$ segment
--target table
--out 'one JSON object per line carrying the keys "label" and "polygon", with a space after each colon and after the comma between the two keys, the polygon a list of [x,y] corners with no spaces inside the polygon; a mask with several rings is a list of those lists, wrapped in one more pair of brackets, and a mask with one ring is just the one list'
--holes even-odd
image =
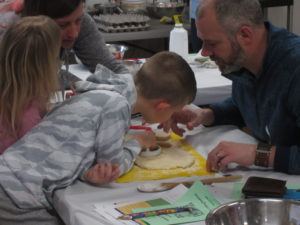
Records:
{"label": "table", "polygon": [[194,71],[197,84],[197,93],[195,98],[193,102],[193,104],[201,106],[204,105],[212,104],[221,102],[227,98],[231,96],[232,86],[232,81],[222,76],[219,70],[215,68],[214,69],[204,68],[196,68],[192,67],[193,71]]}
{"label": "table", "polygon": [[[195,76],[197,84],[197,94],[193,103],[193,104],[198,105],[206,105],[220,102],[227,98],[231,96],[232,81],[222,76],[221,75],[220,71],[216,68],[211,69],[207,68],[202,68],[194,64],[190,65],[195,73]],[[82,79],[86,79],[91,73],[81,64],[74,64],[69,67],[70,72]],[[189,62],[192,63],[197,55],[189,55]]]}
{"label": "table", "polygon": [[[140,182],[126,183],[112,183],[105,186],[93,186],[77,181],[71,186],[65,189],[56,191],[54,198],[54,205],[59,214],[66,224],[71,225],[111,225],[112,223],[101,218],[93,209],[93,204],[96,203],[108,201],[117,201],[132,196],[139,197],[149,195],[149,193],[139,193],[136,188]],[[200,127],[193,131],[190,131],[185,137],[185,139],[206,158],[208,152],[222,140],[243,142],[244,143],[257,143],[257,141],[253,138],[234,126],[219,126],[208,128]],[[235,165],[231,164],[231,168],[228,172],[231,174],[240,174],[244,176],[241,182],[245,182],[248,177],[254,175],[287,180],[287,184],[299,184],[299,176],[280,173],[267,169],[263,169],[255,167],[251,168],[244,168],[240,167],[234,168]],[[230,196],[233,183],[228,183],[220,183],[207,186],[211,193],[222,203],[231,201]],[[190,178],[177,178],[169,179],[168,181],[196,180],[197,176]],[[205,221],[202,221],[192,224],[197,225],[204,225]],[[162,181],[154,181],[158,183]]]}

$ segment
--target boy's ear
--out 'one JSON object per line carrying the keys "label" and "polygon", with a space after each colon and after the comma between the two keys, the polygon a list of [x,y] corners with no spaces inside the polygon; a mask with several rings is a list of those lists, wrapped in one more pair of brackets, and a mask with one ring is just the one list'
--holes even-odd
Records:
{"label": "boy's ear", "polygon": [[159,110],[166,109],[172,106],[171,105],[171,104],[168,103],[164,101],[161,101],[156,104],[156,108]]}

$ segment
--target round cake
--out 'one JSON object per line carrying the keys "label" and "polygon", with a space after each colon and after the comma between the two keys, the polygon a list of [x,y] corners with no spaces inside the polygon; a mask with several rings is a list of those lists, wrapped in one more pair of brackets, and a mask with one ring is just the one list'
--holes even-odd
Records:
{"label": "round cake", "polygon": [[193,156],[183,149],[179,148],[169,148],[167,149],[162,149],[161,154],[157,155],[158,156],[146,157],[142,157],[138,156],[135,162],[139,167],[146,169],[166,169],[183,168],[187,168],[193,165],[195,159]]}

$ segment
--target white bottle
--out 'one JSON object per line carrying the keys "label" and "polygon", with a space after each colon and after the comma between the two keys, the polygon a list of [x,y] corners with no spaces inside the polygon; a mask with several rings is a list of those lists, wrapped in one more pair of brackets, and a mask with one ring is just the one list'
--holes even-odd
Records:
{"label": "white bottle", "polygon": [[169,51],[174,52],[178,54],[183,57],[187,62],[188,60],[188,34],[181,23],[175,24],[175,27],[171,30],[170,34],[169,45]]}

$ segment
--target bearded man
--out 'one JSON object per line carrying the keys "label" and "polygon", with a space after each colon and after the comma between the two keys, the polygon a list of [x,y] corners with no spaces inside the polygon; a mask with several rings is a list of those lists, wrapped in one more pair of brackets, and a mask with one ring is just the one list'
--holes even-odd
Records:
{"label": "bearded man", "polygon": [[243,166],[255,165],[265,167],[269,167],[275,170],[291,174],[300,174],[300,37],[282,28],[273,26],[270,22],[264,21],[262,10],[258,0],[203,0],[197,11],[196,25],[197,29],[197,34],[203,41],[201,54],[211,58],[218,66],[223,75],[232,80],[232,97],[219,104],[212,105],[204,109],[186,109],[173,115],[171,120],[161,125],[166,131],[170,129],[182,136],[184,130],[178,127],[176,123],[184,123],[190,129],[201,124],[207,126],[231,124],[241,127],[247,127],[255,138],[259,141],[259,145],[230,142],[221,142],[208,154],[207,165],[207,170],[226,169],[229,163],[233,162]]}

